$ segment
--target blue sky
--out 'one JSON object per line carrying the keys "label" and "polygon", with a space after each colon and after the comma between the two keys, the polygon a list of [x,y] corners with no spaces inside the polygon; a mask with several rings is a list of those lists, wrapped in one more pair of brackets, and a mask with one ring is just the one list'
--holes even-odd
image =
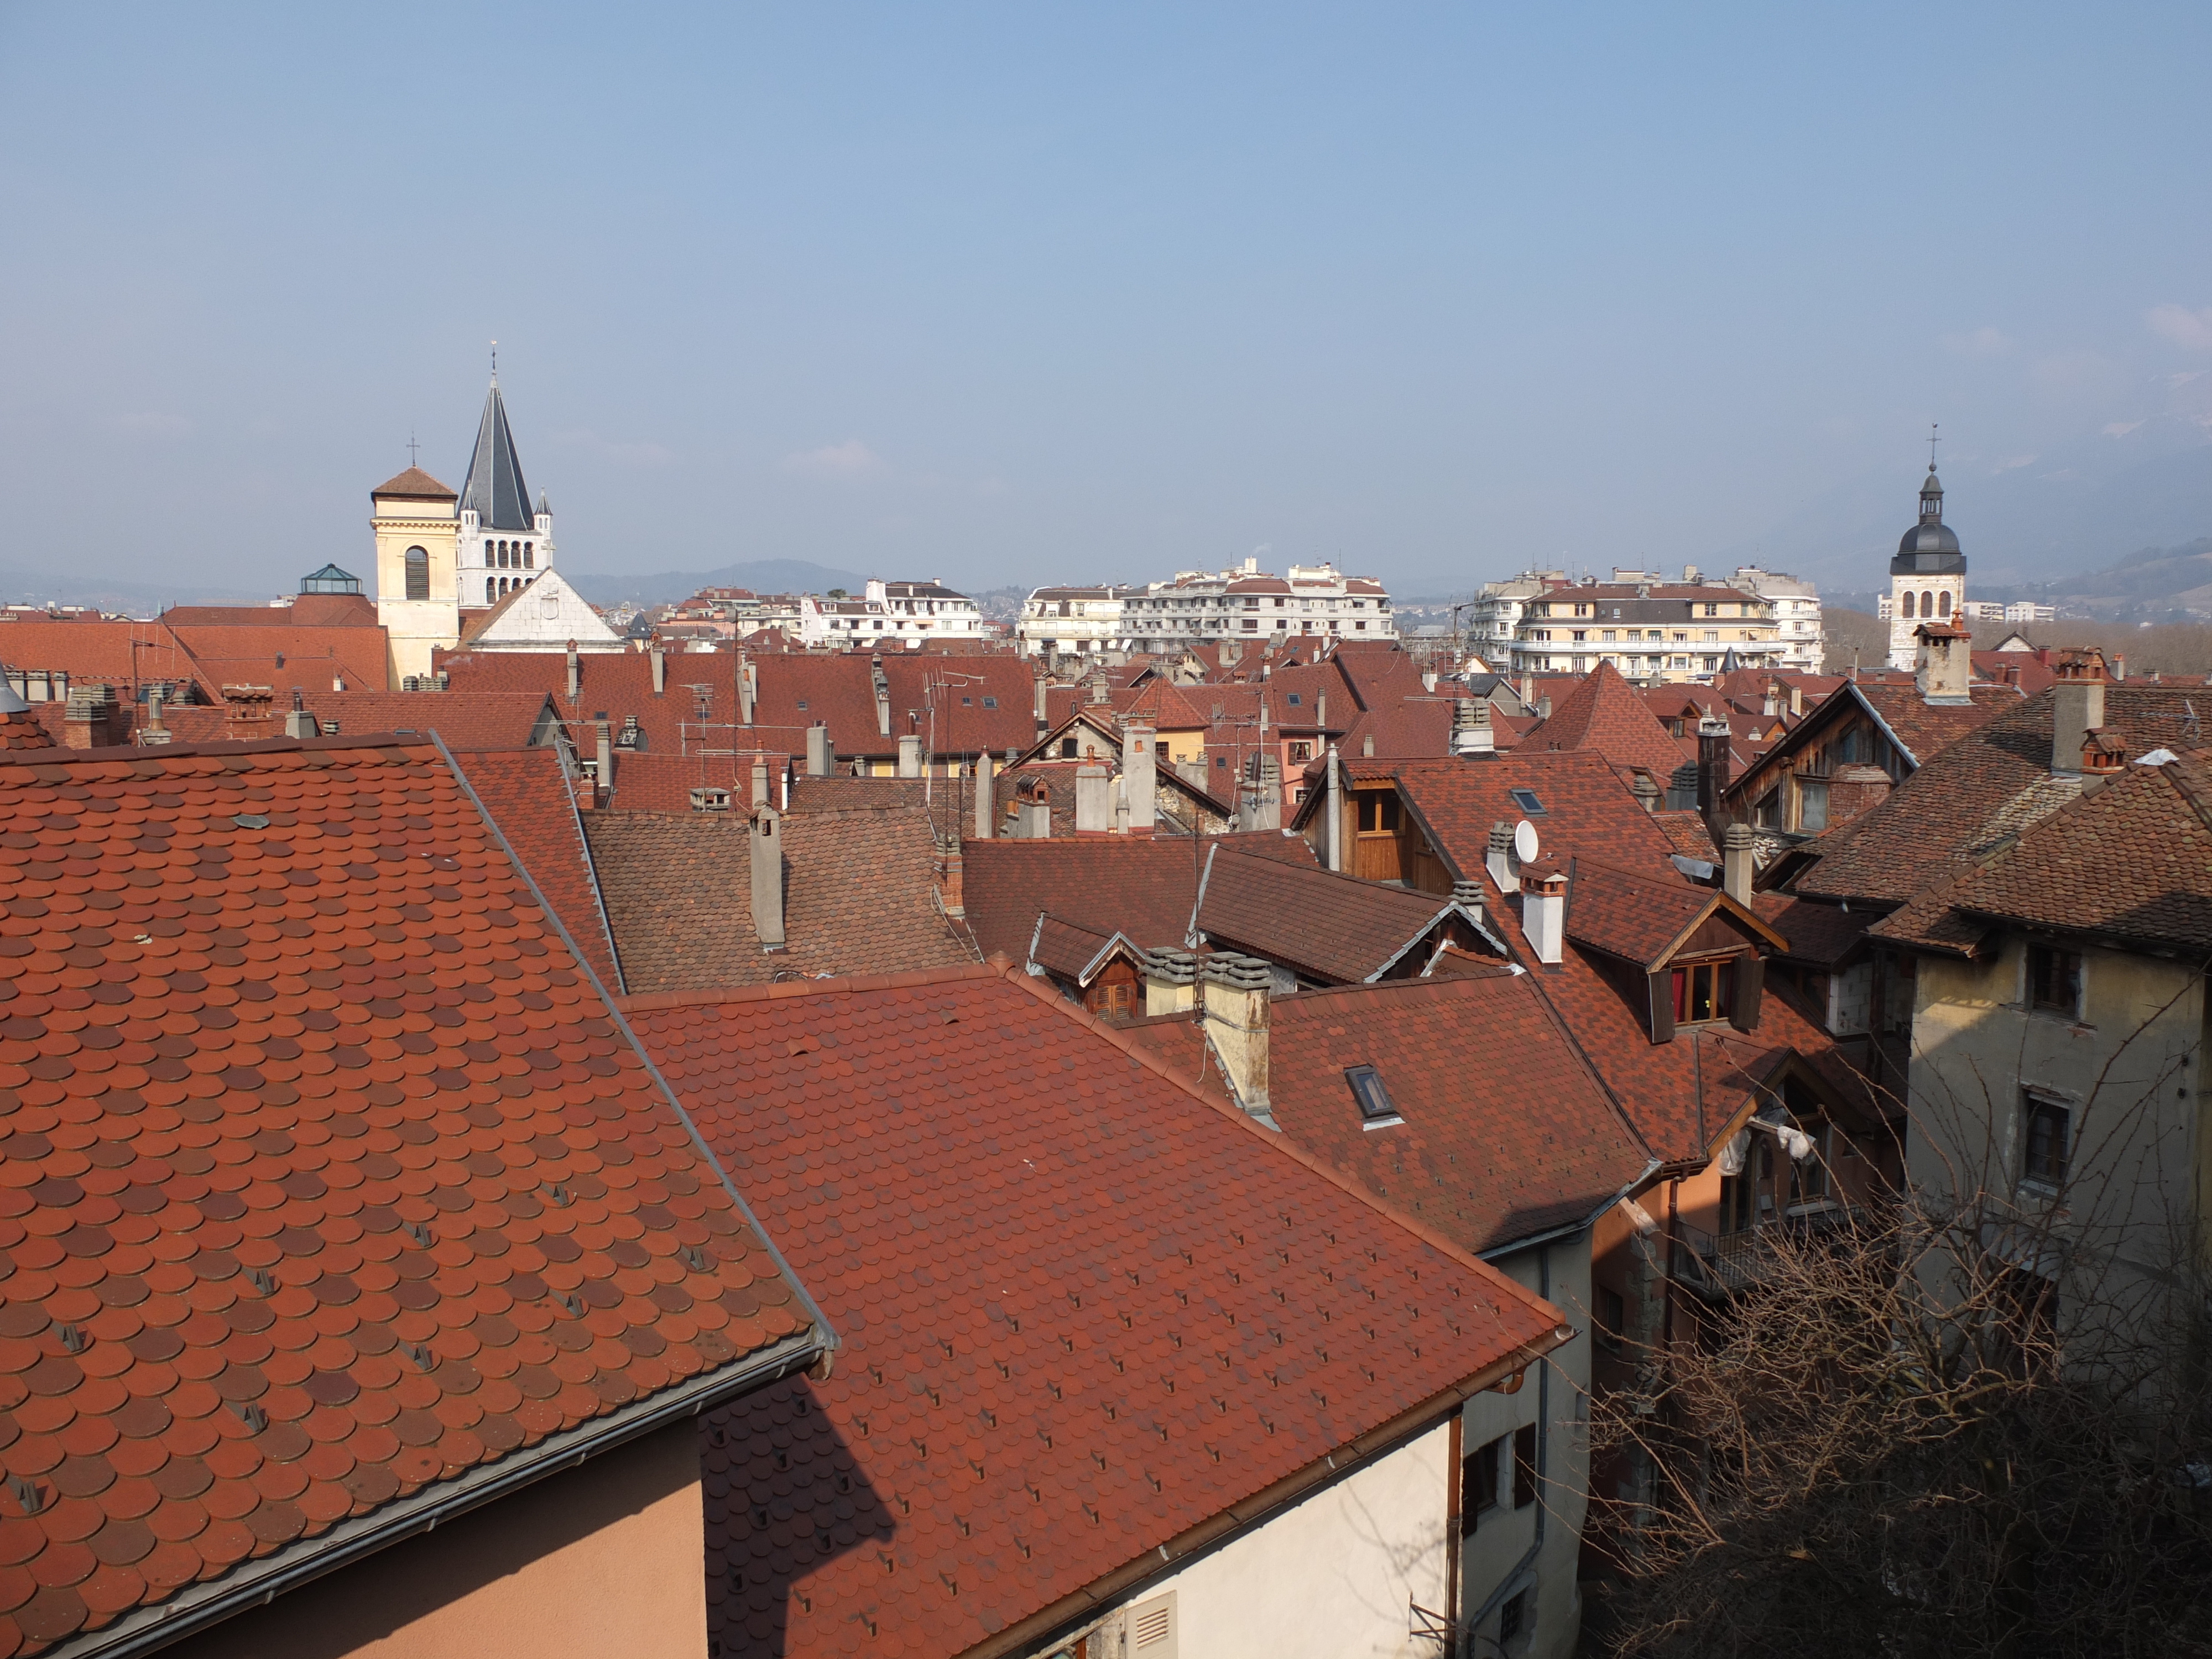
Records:
{"label": "blue sky", "polygon": [[[1411,592],[1447,592],[1528,564],[1772,558],[1844,582],[1909,520],[1927,422],[1941,419],[1954,519],[1989,572],[2096,557],[2081,538],[2137,537],[2103,507],[2150,467],[2176,536],[2212,533],[2212,228],[2200,78],[2212,55],[2212,7],[1464,6],[73,7],[15,3],[0,21],[0,567],[277,592],[327,558],[368,574],[367,489],[405,464],[410,428],[429,470],[459,485],[494,337],[529,483],[550,493],[565,568],[640,573],[775,556],[980,585],[1162,574],[1194,564],[1337,557]],[[2088,531],[2051,532],[2051,492],[2071,492]]]}

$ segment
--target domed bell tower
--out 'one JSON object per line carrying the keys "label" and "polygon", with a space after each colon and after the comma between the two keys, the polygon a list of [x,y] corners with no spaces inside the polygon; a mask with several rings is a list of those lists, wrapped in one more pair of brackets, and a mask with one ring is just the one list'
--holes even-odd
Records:
{"label": "domed bell tower", "polygon": [[1928,622],[1953,622],[1963,614],[1966,562],[1955,533],[1943,522],[1943,491],[1932,456],[1928,472],[1920,490],[1918,522],[1903,536],[1891,565],[1889,666],[1909,672],[1917,666],[1916,630]]}

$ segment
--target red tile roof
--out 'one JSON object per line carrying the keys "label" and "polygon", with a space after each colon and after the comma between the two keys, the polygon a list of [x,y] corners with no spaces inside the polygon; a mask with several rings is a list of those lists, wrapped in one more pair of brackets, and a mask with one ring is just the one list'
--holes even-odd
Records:
{"label": "red tile roof", "polygon": [[13,1483],[0,1502],[0,1650],[32,1653],[198,1584],[252,1588],[262,1559],[282,1570],[348,1519],[397,1524],[470,1471],[533,1458],[550,1436],[620,1414],[720,1371],[741,1384],[740,1356],[811,1357],[811,1318],[726,1185],[434,750],[336,740],[0,762],[0,1431]]}
{"label": "red tile roof", "polygon": [[1998,924],[2067,933],[2170,954],[2178,951],[2199,959],[2212,950],[2212,757],[2200,748],[2155,766],[2130,765],[2095,792],[2074,799],[2021,830],[2016,844],[2001,848],[1949,883],[1930,889],[1869,930],[1876,938],[1970,954],[1990,926]]}
{"label": "red tile roof", "polygon": [[1521,752],[1592,750],[1617,768],[1640,767],[1651,770],[1662,782],[1684,760],[1697,760],[1695,744],[1671,737],[1638,693],[1609,661],[1603,661],[1563,699],[1554,703],[1553,714],[1525,734],[1516,746]]}
{"label": "red tile roof", "polygon": [[[1469,966],[1464,975],[1334,988],[1274,1000],[1270,1005],[1269,1097],[1272,1115],[1291,1141],[1356,1182],[1394,1210],[1405,1212],[1470,1250],[1485,1250],[1593,1215],[1644,1173],[1650,1157],[1575,1049],[1574,1042],[1528,976],[1500,966]],[[1144,1021],[1127,1028],[1130,1037],[1191,1076],[1198,1063],[1189,1016]],[[1403,1123],[1369,1130],[1346,1078],[1348,1068],[1372,1066]]]}
{"label": "red tile roof", "polygon": [[[301,702],[325,732],[350,736],[388,732],[416,734],[435,733],[454,750],[520,749],[550,738],[559,718],[551,697],[544,692],[334,692],[310,688],[302,691]],[[276,702],[279,719],[289,700],[280,695]]]}
{"label": "red tile roof", "polygon": [[526,869],[576,946],[611,994],[620,994],[623,987],[576,805],[576,781],[568,775],[556,750],[544,749],[456,753],[455,763],[484,811]]}
{"label": "red tile roof", "polygon": [[1756,894],[1754,906],[1759,916],[1790,942],[1786,955],[1792,959],[1827,969],[1840,963],[1859,944],[1875,913],[1863,909],[1856,912],[1777,893]]}
{"label": "red tile roof", "polygon": [[[2070,778],[2054,780],[2051,772],[2053,695],[2048,690],[2030,701],[2019,702],[1930,759],[1875,807],[1800,848],[1816,860],[1792,883],[1795,891],[1818,897],[1892,906],[1939,882],[1952,878],[2027,825],[2072,798],[2078,787]],[[2160,745],[2178,751],[2195,746],[2193,710],[2202,690],[2131,683],[2106,687],[2106,726],[2138,756]]]}
{"label": "red tile roof", "polygon": [[[1657,811],[1652,816],[1676,854],[1687,858],[1717,865],[1721,854],[1702,816],[1692,809]],[[1663,787],[1666,780],[1656,780]]]}
{"label": "red tile roof", "polygon": [[750,915],[750,821],[742,805],[730,814],[595,811],[584,819],[592,856],[629,994],[687,992],[765,983],[777,977],[902,971],[957,965],[976,960],[963,934],[940,910],[934,897],[932,834],[927,815],[918,809],[872,809],[789,815],[783,819],[787,951],[763,954]]}
{"label": "red tile roof", "polygon": [[418,467],[411,466],[371,491],[373,499],[379,496],[404,498],[458,500],[458,493]]}
{"label": "red tile roof", "polygon": [[[1321,868],[1244,854],[1217,845],[1203,872],[1204,891],[1199,915],[1200,930],[1211,944],[1262,956],[1327,984],[1362,982],[1384,972],[1414,973],[1425,963],[1427,950],[1415,951],[1417,942],[1431,948],[1438,930],[1465,946],[1481,943],[1472,923],[1437,896],[1363,880]],[[1179,938],[1146,940],[1151,945],[1181,943]]]}
{"label": "red tile roof", "polygon": [[1042,1639],[1106,1574],[1170,1571],[1193,1546],[1190,1531],[1303,1470],[1322,1479],[1350,1441],[1410,1413],[1443,1415],[1458,1395],[1553,1343],[1559,1314],[1428,1231],[1386,1216],[1335,1176],[1230,1109],[1194,1097],[1107,1027],[1003,964],[947,974],[758,988],[720,1000],[637,1010],[639,1033],[714,1146],[725,1151],[845,1340],[829,1381],[787,1383],[709,1421],[704,1432],[709,1635],[726,1651],[952,1656],[991,1637]]}

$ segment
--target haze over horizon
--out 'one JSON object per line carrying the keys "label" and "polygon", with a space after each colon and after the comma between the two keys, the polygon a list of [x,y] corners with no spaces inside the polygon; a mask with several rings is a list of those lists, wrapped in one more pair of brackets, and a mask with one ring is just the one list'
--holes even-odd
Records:
{"label": "haze over horizon", "polygon": [[1616,8],[799,9],[80,9],[17,3],[0,15],[0,570],[280,592],[325,559],[372,577],[367,490],[410,459],[459,485],[494,340],[528,484],[551,495],[562,569],[628,574],[782,558],[981,587],[1333,558],[1409,595],[1452,592],[1524,567],[1769,561],[1838,589],[1868,588],[1911,512],[1931,421],[1954,521],[1981,580],[2036,580],[2212,532],[2212,241],[2197,83],[2212,45],[2205,8]]}

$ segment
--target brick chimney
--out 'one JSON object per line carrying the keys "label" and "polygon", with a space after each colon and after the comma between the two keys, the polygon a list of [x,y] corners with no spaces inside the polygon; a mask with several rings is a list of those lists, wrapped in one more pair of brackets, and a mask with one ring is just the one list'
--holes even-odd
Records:
{"label": "brick chimney", "polygon": [[1565,873],[1548,860],[1540,860],[1521,869],[1522,927],[1539,963],[1558,966],[1564,959],[1564,921],[1568,882]]}
{"label": "brick chimney", "polygon": [[2053,688],[2053,743],[2051,769],[2055,775],[2078,775],[2082,770],[2084,749],[2091,733],[2105,726],[2106,665],[2101,653],[2093,649],[2068,653],[2057,665],[2057,682]]}
{"label": "brick chimney", "polygon": [[1753,903],[1755,868],[1753,852],[1755,836],[1748,825],[1735,823],[1727,827],[1723,838],[1723,889],[1730,898],[1748,909]]}
{"label": "brick chimney", "polygon": [[1206,1034],[1239,1105],[1250,1115],[1273,1129],[1269,1096],[1269,1006],[1273,974],[1264,960],[1224,951],[1206,958],[1200,972]]}
{"label": "brick chimney", "polygon": [[1155,728],[1146,723],[1132,723],[1123,727],[1121,767],[1127,810],[1127,832],[1137,836],[1151,836],[1156,828],[1157,792]]}
{"label": "brick chimney", "polygon": [[1923,701],[1933,706],[1960,706],[1972,703],[1971,635],[1966,628],[1940,620],[1923,624],[1914,631],[1919,643],[1917,673],[1917,689]]}
{"label": "brick chimney", "polygon": [[1145,988],[1146,1017],[1190,1012],[1197,1004],[1197,959],[1192,951],[1171,946],[1140,952],[1139,965]]}
{"label": "brick chimney", "polygon": [[2127,760],[2126,747],[2117,733],[2103,730],[2093,730],[2086,733],[2081,764],[2084,794],[2096,793],[2124,770]]}
{"label": "brick chimney", "polygon": [[64,745],[73,750],[108,746],[115,742],[113,732],[118,703],[113,688],[103,684],[75,684],[68,689],[64,726]]}
{"label": "brick chimney", "polygon": [[[270,736],[273,689],[264,686],[238,684],[222,686],[222,692],[227,712],[227,734],[233,740],[262,740]],[[78,691],[73,687],[70,695],[73,709]]]}
{"label": "brick chimney", "polygon": [[1078,768],[1076,775],[1076,830],[1079,834],[1110,834],[1115,823],[1113,779],[1104,765],[1089,762]]}
{"label": "brick chimney", "polygon": [[755,932],[765,954],[781,952],[786,948],[781,816],[775,807],[765,804],[755,808],[751,817],[750,881],[750,908]]}
{"label": "brick chimney", "polygon": [[945,915],[952,918],[964,918],[962,842],[957,835],[933,838],[933,877],[938,899]]}

